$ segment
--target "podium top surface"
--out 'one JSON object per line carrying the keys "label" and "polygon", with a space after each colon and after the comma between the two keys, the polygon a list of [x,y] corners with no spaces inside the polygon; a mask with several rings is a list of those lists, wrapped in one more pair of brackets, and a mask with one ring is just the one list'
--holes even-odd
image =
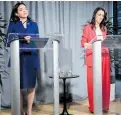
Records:
{"label": "podium top surface", "polygon": [[[7,39],[7,43],[9,43],[15,40],[17,40],[24,41],[26,36],[30,36],[31,40],[34,41],[38,40],[39,42],[39,40],[43,38],[39,38],[41,37],[40,36],[39,34],[34,34],[20,33],[9,33]],[[48,37],[44,38],[43,39],[45,39],[45,41],[49,39],[47,38]]]}
{"label": "podium top surface", "polygon": [[121,35],[107,35],[105,39],[102,35],[97,35],[99,36],[95,36],[89,43],[93,44],[94,43],[98,41],[101,41],[102,45],[102,47],[106,47],[116,49],[120,49],[121,47]]}
{"label": "podium top surface", "polygon": [[[7,39],[7,43],[6,47],[9,47],[14,41],[19,40],[20,45],[20,49],[33,49],[31,48],[35,49],[34,48],[38,49],[39,48],[43,48],[47,43],[49,39],[50,38],[41,38],[40,39],[39,34],[31,34],[23,33],[25,34],[21,33],[9,33]],[[28,43],[27,41],[26,39],[25,41],[25,36],[30,36],[30,40]]]}
{"label": "podium top surface", "polygon": [[105,47],[116,49],[121,49],[121,35],[107,35],[106,40],[105,38],[102,42],[102,46]]}

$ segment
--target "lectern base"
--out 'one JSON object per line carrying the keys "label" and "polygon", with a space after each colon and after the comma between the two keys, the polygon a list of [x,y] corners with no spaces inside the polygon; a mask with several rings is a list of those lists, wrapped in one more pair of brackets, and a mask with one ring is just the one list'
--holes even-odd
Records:
{"label": "lectern base", "polygon": [[59,115],[72,115],[74,114],[70,114],[66,111],[68,110],[63,110],[63,112]]}

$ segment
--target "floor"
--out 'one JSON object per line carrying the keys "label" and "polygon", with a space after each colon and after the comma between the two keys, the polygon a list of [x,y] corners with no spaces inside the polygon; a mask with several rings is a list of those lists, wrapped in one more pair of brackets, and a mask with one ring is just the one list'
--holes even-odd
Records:
{"label": "floor", "polygon": [[[88,111],[88,100],[86,99],[82,101],[72,102],[74,103],[70,103],[66,104],[68,105],[68,111],[70,114],[77,115],[94,115]],[[121,115],[121,89],[120,91],[121,87],[121,80],[116,80],[116,100],[110,103],[110,109],[108,113],[106,114],[102,114],[105,115]],[[31,115],[54,115],[53,113],[53,109],[54,109],[52,104],[48,104],[46,105],[43,104],[39,105],[35,105],[33,108],[33,114]],[[7,110],[2,110],[0,111],[0,115],[11,115],[11,110],[9,109],[5,109]],[[63,109],[63,105],[60,105],[60,113],[61,113]]]}
{"label": "floor", "polygon": [[[68,111],[70,114],[77,115],[94,115],[88,111],[88,101],[86,98],[86,100],[79,102],[80,101],[71,103],[68,104]],[[53,105],[51,104],[45,105],[41,104],[43,105],[35,105],[33,108],[33,115],[53,115]],[[121,113],[121,104],[120,100],[117,101],[111,102],[110,106],[110,110],[109,110],[108,114],[102,114],[105,115],[121,115],[121,114],[118,113]],[[11,115],[10,110],[11,109],[6,109],[8,110],[2,110],[0,111],[0,115]],[[60,114],[62,111],[62,107],[64,106],[60,105]]]}

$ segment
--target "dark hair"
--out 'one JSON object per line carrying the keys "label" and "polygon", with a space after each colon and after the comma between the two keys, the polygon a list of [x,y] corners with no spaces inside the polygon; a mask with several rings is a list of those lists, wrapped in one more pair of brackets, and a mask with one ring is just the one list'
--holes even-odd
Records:
{"label": "dark hair", "polygon": [[[20,19],[17,15],[16,17],[17,10],[18,12],[18,7],[21,5],[27,6],[22,2],[19,2],[17,3],[16,4],[13,8],[11,13],[10,20],[12,22],[16,22],[20,20]],[[32,20],[28,15],[27,20]]]}
{"label": "dark hair", "polygon": [[104,17],[101,23],[100,22],[100,27],[102,31],[105,31],[106,25],[107,15],[106,11],[102,8],[101,7],[97,7],[94,11],[93,14],[92,19],[90,23],[91,25],[92,23],[92,28],[95,28],[95,18],[98,11],[100,10],[104,11]]}

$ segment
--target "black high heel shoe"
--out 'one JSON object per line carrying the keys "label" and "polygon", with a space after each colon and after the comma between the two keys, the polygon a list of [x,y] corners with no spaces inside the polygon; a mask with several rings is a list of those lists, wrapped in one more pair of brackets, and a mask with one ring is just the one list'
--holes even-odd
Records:
{"label": "black high heel shoe", "polygon": [[95,113],[93,111],[89,110],[90,113]]}
{"label": "black high heel shoe", "polygon": [[108,113],[108,110],[103,110],[103,113]]}

